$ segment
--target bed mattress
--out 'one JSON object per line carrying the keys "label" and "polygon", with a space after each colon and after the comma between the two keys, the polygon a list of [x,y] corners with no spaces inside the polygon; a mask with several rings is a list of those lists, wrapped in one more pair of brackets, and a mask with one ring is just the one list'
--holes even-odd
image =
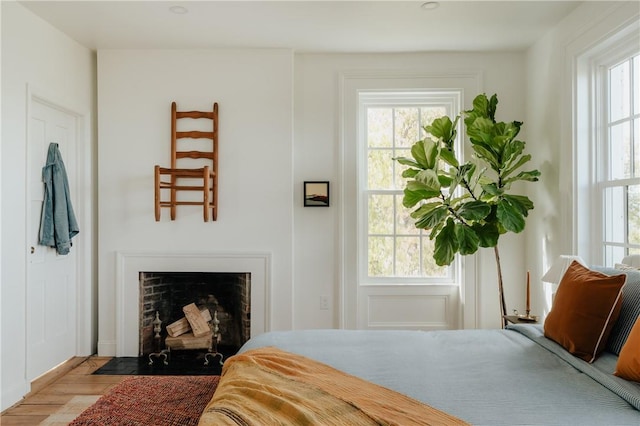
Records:
{"label": "bed mattress", "polygon": [[624,380],[612,375],[617,356],[605,352],[595,363],[590,364],[569,354],[560,346],[543,336],[542,326],[517,324],[503,330],[394,331],[344,330],[314,330],[271,332],[253,338],[242,347],[240,352],[259,347],[271,346],[311,358],[353,375],[404,394],[476,425],[640,425],[640,384]]}

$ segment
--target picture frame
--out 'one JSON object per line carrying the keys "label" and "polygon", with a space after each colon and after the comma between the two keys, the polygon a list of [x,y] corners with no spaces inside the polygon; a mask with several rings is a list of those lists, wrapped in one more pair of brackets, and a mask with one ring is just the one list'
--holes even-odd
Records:
{"label": "picture frame", "polygon": [[304,207],[330,207],[330,188],[329,181],[304,181]]}

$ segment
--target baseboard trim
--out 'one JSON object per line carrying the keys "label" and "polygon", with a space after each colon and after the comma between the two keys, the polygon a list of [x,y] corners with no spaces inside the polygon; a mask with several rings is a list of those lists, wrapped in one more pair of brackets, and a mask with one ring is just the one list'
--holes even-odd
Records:
{"label": "baseboard trim", "polygon": [[68,373],[90,357],[73,357],[57,366],[35,379],[31,383],[30,390],[26,397],[38,392],[44,388]]}

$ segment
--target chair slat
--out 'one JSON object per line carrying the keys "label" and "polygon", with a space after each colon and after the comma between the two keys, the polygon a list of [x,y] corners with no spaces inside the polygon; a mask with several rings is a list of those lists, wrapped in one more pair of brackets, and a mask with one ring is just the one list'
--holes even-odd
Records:
{"label": "chair slat", "polygon": [[215,132],[193,131],[179,131],[181,132],[176,132],[176,138],[179,139],[185,138],[200,139],[204,138],[209,139],[213,139],[215,135]]}

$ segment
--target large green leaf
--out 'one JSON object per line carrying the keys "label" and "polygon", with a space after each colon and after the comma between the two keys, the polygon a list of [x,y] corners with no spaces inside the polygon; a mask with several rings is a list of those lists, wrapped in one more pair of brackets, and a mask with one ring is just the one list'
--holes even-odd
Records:
{"label": "large green leaf", "polygon": [[[432,192],[428,186],[418,180],[413,179],[415,180],[408,180],[405,189],[407,189],[411,191],[423,191]],[[424,170],[419,171],[423,173]]]}
{"label": "large green leaf", "polygon": [[494,123],[490,119],[483,117],[477,117],[473,122],[467,129],[467,134],[472,142],[476,142],[477,143],[481,142],[488,145],[492,145],[493,140],[495,132],[494,127]]}
{"label": "large green leaf", "polygon": [[[502,173],[502,177],[505,178],[508,176],[531,159],[531,154],[522,155],[519,159],[515,153],[513,158],[509,161],[506,161],[504,170]],[[517,157],[517,161],[513,162]]]}
{"label": "large green leaf", "polygon": [[[428,200],[437,196],[441,194],[438,192],[428,191],[421,187],[417,189],[410,189],[408,183],[407,186],[404,190],[403,206],[407,208],[411,208],[415,206],[419,202],[423,200]],[[415,182],[414,180],[409,182]]]}
{"label": "large green leaf", "polygon": [[[485,116],[478,116],[473,122],[471,126],[467,129],[467,133],[470,137],[473,134],[481,135],[481,134],[487,135],[491,135],[496,134],[496,124],[489,118]],[[485,139],[481,136],[480,139]]]}
{"label": "large green leaf", "polygon": [[505,132],[509,137],[513,139],[514,138],[519,134],[521,127],[523,123],[518,121],[513,121],[508,123],[507,123],[505,128]]}
{"label": "large green leaf", "polygon": [[525,216],[521,211],[521,209],[513,204],[507,199],[503,198],[497,203],[497,217],[503,227],[508,231],[519,233],[525,228]]}
{"label": "large green leaf", "polygon": [[411,159],[404,157],[396,157],[392,159],[400,163],[400,164],[412,167],[421,168],[423,167],[413,159]]}
{"label": "large green leaf", "polygon": [[505,144],[503,155],[503,166],[510,167],[511,163],[523,152],[525,146],[524,142],[517,140],[512,140]]}
{"label": "large green leaf", "polygon": [[430,139],[425,139],[423,142],[425,156],[426,166],[429,169],[434,169],[437,163],[438,151],[438,146],[436,142]]}
{"label": "large green leaf", "polygon": [[441,186],[437,173],[433,170],[429,169],[426,169],[421,171],[415,176],[415,180],[423,185],[424,185],[424,189],[435,192],[439,193]]}
{"label": "large green leaf", "polygon": [[476,234],[473,229],[466,225],[459,223],[455,223],[455,233],[458,244],[458,249],[461,255],[467,255],[475,253],[478,249],[479,245],[479,238]]}
{"label": "large green leaf", "polygon": [[449,135],[449,137],[442,140],[444,144],[446,149],[452,152],[454,152],[454,146],[456,139],[458,122],[460,118],[460,116],[456,116],[452,123],[451,128],[451,132]]}
{"label": "large green leaf", "polygon": [[454,167],[458,167],[459,163],[457,159],[455,158],[455,154],[447,148],[442,148],[440,151],[440,158],[448,164]]}
{"label": "large green leaf", "polygon": [[404,178],[414,178],[420,171],[420,170],[413,168],[408,168],[403,171],[402,176]]}
{"label": "large green leaf", "polygon": [[449,265],[454,261],[455,254],[458,250],[458,244],[455,229],[454,220],[449,219],[445,225],[435,238],[434,251],[434,259],[439,267]]}
{"label": "large green leaf", "polygon": [[512,195],[506,194],[502,197],[511,204],[515,208],[524,216],[528,216],[528,211],[534,208],[534,204],[527,196],[517,195]]}
{"label": "large green leaf", "polygon": [[437,139],[442,139],[445,143],[456,137],[455,134],[454,124],[448,116],[445,116],[434,119],[430,126],[425,126],[425,130]]}
{"label": "large green leaf", "polygon": [[487,184],[481,184],[481,186],[484,192],[493,196],[497,196],[502,195],[503,192],[504,191],[497,187],[497,184],[492,182],[493,183]]}
{"label": "large green leaf", "polygon": [[441,205],[429,211],[416,221],[415,226],[421,229],[430,229],[434,227],[445,220],[449,214],[448,209],[446,205]]}
{"label": "large green leaf", "polygon": [[498,164],[500,164],[500,168],[504,167],[505,161],[505,157],[504,153],[505,147],[509,141],[509,139],[507,136],[499,135],[494,135],[493,138],[489,144],[496,153],[498,160]]}
{"label": "large green leaf", "polygon": [[488,117],[489,103],[489,101],[485,94],[480,94],[482,95],[479,95],[475,98],[474,99],[472,103],[473,107],[473,111],[474,111],[483,116]]}
{"label": "large green leaf", "polygon": [[437,236],[444,226],[445,226],[446,222],[442,222],[432,228],[430,233],[429,235],[429,239],[432,240]]}
{"label": "large green leaf", "polygon": [[429,213],[434,209],[438,207],[443,205],[442,201],[438,201],[434,202],[431,202],[425,203],[421,205],[414,211],[410,214],[411,217],[415,219],[419,218]]}
{"label": "large green leaf", "polygon": [[464,192],[466,193],[462,193],[459,197],[455,197],[451,199],[449,204],[453,206],[463,202],[465,202],[471,198],[473,197],[468,193]]}
{"label": "large green leaf", "polygon": [[453,183],[454,185],[454,179],[448,175],[447,174],[439,173],[438,175],[438,179],[441,187],[450,187]]}
{"label": "large green leaf", "polygon": [[476,221],[483,219],[490,213],[491,209],[490,205],[484,202],[480,201],[470,201],[462,204],[456,213],[460,216],[465,220]]}
{"label": "large green leaf", "polygon": [[464,111],[465,117],[465,124],[468,128],[470,124],[472,124],[475,119],[479,117],[489,118],[490,120],[495,122],[495,113],[498,102],[497,96],[494,94],[489,100],[485,94],[480,94],[474,98],[473,103],[473,109],[471,110]]}
{"label": "large green leaf", "polygon": [[412,145],[411,149],[411,153],[418,165],[418,167],[423,169],[428,167],[424,146],[423,141],[418,141]]}
{"label": "large green leaf", "polygon": [[479,239],[479,246],[487,248],[488,247],[495,247],[498,243],[499,236],[500,234],[495,224],[491,223],[479,224],[480,223],[472,225],[472,227]]}
{"label": "large green leaf", "polygon": [[503,182],[505,185],[516,181],[529,181],[533,182],[538,181],[538,177],[540,176],[540,172],[537,170],[531,170],[533,171],[522,172],[515,176],[504,180]]}
{"label": "large green leaf", "polygon": [[487,147],[487,145],[478,143],[475,143],[471,146],[478,156],[480,158],[486,161],[491,167],[493,169],[497,171],[501,168],[498,154],[492,149]]}

